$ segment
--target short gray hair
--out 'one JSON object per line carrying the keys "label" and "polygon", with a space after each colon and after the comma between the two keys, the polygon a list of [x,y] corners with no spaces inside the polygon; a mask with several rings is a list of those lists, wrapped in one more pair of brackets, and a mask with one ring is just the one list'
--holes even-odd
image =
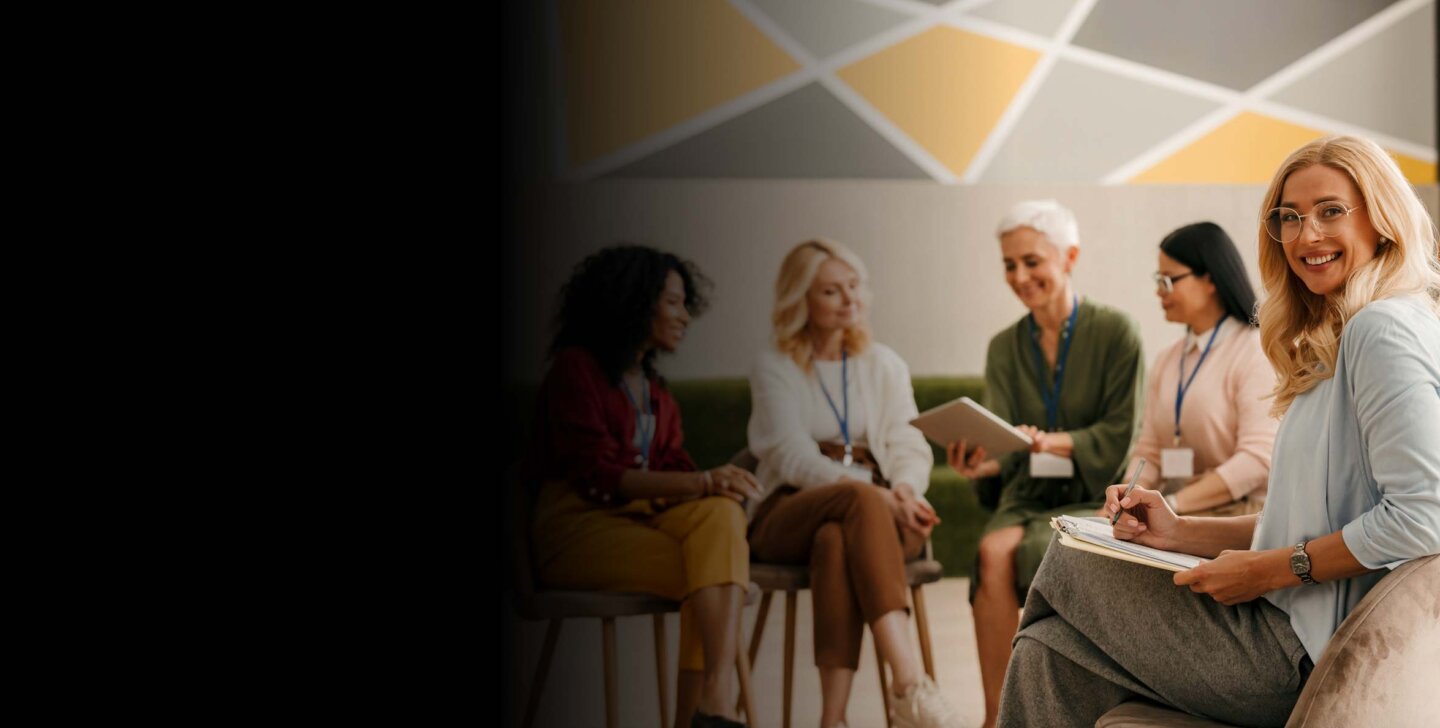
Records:
{"label": "short gray hair", "polygon": [[1073,213],[1054,199],[1024,201],[1013,206],[1000,221],[996,235],[1002,236],[1021,227],[1029,227],[1044,235],[1062,252],[1071,247],[1079,247],[1078,225]]}

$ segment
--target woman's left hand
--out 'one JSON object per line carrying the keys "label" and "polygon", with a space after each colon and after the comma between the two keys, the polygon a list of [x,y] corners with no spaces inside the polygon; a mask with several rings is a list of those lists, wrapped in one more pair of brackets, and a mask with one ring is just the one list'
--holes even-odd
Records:
{"label": "woman's left hand", "polygon": [[912,487],[904,483],[899,483],[892,486],[892,497],[897,501],[893,510],[898,524],[927,538],[931,535],[933,529],[940,521],[938,515],[929,504],[921,500],[916,496]]}
{"label": "woman's left hand", "polygon": [[1032,439],[1031,451],[1037,453],[1048,453],[1061,457],[1068,458],[1073,454],[1074,446],[1073,438],[1067,432],[1046,432],[1036,427],[1028,425],[1018,425],[1017,429]]}
{"label": "woman's left hand", "polygon": [[1016,425],[1016,429],[1028,437],[1032,440],[1031,452],[1042,452],[1042,436],[1044,432],[1036,427],[1024,424]]}
{"label": "woman's left hand", "polygon": [[1188,586],[1194,592],[1208,594],[1227,607],[1253,600],[1272,590],[1286,586],[1275,578],[1280,569],[1289,574],[1288,557],[1284,550],[1253,551],[1249,550],[1226,550],[1213,560],[1188,570],[1176,573],[1174,583],[1180,586]]}

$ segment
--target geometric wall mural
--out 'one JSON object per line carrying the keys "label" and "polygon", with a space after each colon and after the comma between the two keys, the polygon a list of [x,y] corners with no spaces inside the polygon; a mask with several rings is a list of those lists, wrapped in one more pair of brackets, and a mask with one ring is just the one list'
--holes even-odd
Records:
{"label": "geometric wall mural", "polygon": [[1436,0],[926,0],[553,0],[564,177],[575,181],[605,177],[920,178],[951,184],[1097,183],[1108,184],[1264,183],[1289,150],[1313,138],[1334,133],[1362,134],[1388,148],[1412,183],[1436,183]]}
{"label": "geometric wall mural", "polygon": [[836,75],[956,176],[962,176],[1042,56],[1040,52],[960,29],[939,25],[838,70]]}
{"label": "geometric wall mural", "polygon": [[1171,183],[1176,182],[1224,182],[1235,179],[1265,183],[1293,149],[1324,134],[1320,131],[1248,112],[1241,113],[1131,180],[1137,182]]}
{"label": "geometric wall mural", "polygon": [[562,3],[560,16],[569,161],[580,164],[639,141],[776,81],[800,69],[798,64],[734,8],[718,0],[691,3],[666,0],[640,0],[614,3],[590,0]]}

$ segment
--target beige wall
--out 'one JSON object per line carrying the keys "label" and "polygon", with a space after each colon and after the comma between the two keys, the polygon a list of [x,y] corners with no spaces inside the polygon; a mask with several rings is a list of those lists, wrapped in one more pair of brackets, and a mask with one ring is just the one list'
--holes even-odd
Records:
{"label": "beige wall", "polygon": [[[878,339],[898,350],[916,374],[978,374],[983,372],[985,347],[992,334],[1016,320],[1025,311],[1005,285],[994,229],[999,216],[1016,200],[1052,196],[1077,212],[1083,251],[1074,274],[1078,292],[1129,312],[1141,325],[1147,360],[1182,333],[1178,325],[1165,322],[1151,283],[1158,241],[1174,227],[1201,220],[1215,220],[1235,238],[1255,281],[1256,224],[1261,186],[943,186],[928,182],[872,181],[643,180],[548,186],[525,192],[518,214],[519,245],[507,274],[520,294],[503,313],[518,328],[510,356],[520,379],[539,379],[556,295],[572,266],[588,253],[620,240],[652,244],[693,260],[715,283],[711,311],[696,321],[680,353],[662,362],[662,371],[675,378],[744,376],[755,351],[767,344],[774,275],[784,254],[796,243],[816,235],[840,240],[855,249],[870,267],[875,298],[871,316]],[[1440,205],[1440,190],[1428,185],[1420,194],[1433,216]]]}

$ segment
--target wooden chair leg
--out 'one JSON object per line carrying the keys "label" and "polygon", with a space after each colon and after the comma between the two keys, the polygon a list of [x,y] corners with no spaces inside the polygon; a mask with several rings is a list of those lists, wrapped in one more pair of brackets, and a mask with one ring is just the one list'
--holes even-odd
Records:
{"label": "wooden chair leg", "polygon": [[539,662],[532,680],[524,716],[522,720],[522,728],[532,728],[538,709],[538,705],[548,673],[563,620],[559,619],[551,619],[548,625]]}
{"label": "wooden chair leg", "polygon": [[659,697],[660,716],[662,728],[668,728],[670,724],[666,661],[667,654],[666,643],[665,614],[654,614],[653,619],[657,682]]}
{"label": "wooden chair leg", "polygon": [[[748,654],[749,665],[753,666],[757,658],[758,651],[772,601],[774,591],[764,591],[763,593],[752,634]],[[744,695],[737,699],[736,711],[738,712],[744,709]]]}
{"label": "wooden chair leg", "polygon": [[936,677],[927,613],[923,593],[923,586],[918,585],[911,588],[916,624],[925,671],[933,681]]}
{"label": "wooden chair leg", "polygon": [[783,728],[790,728],[793,691],[796,619],[797,613],[797,592],[793,590],[786,590],[786,597],[785,634],[783,674]]}
{"label": "wooden chair leg", "polygon": [[618,679],[616,663],[616,647],[615,624],[614,618],[603,618],[602,623],[602,632],[606,713],[606,728],[618,728],[619,724],[618,715]]}
{"label": "wooden chair leg", "polygon": [[748,656],[752,666],[757,658],[758,652],[770,609],[774,591],[765,591],[762,596],[751,638]]}
{"label": "wooden chair leg", "polygon": [[885,714],[885,725],[890,728],[891,724],[891,695],[888,683],[889,683],[886,664],[882,656],[879,645],[872,632],[872,640],[875,644],[875,650],[880,686]]}
{"label": "wooden chair leg", "polygon": [[744,648],[743,634],[737,634],[736,652],[736,666],[739,683],[740,700],[744,707],[745,723],[752,728],[757,725],[757,720],[751,678],[750,662]]}

